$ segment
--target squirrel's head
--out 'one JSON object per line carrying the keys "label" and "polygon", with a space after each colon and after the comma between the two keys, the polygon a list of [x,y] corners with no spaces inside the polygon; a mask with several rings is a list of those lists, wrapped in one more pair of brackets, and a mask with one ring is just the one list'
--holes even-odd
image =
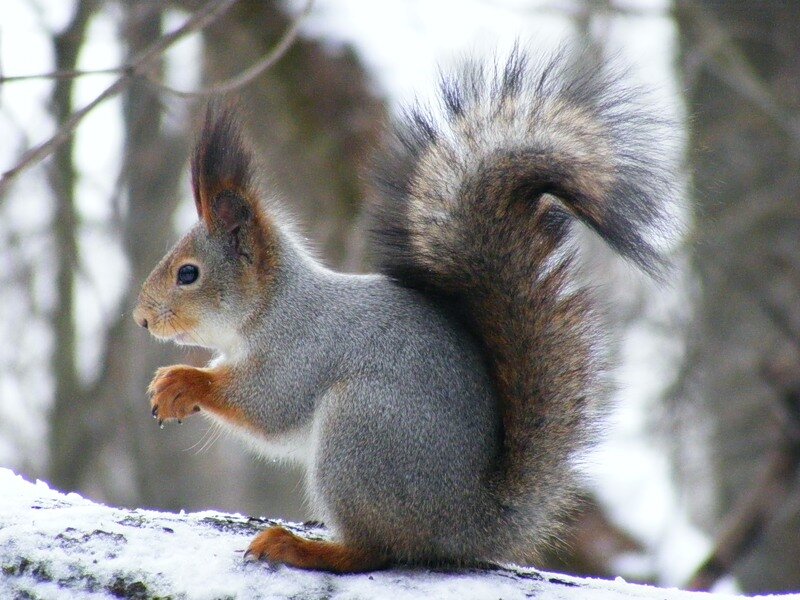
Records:
{"label": "squirrel's head", "polygon": [[223,108],[211,106],[206,113],[205,123],[195,148],[191,167],[193,191],[199,222],[168,252],[145,281],[133,314],[135,320],[157,338],[187,344],[222,349],[238,346],[242,326],[268,302],[280,259],[276,226],[263,209],[255,180],[252,152],[244,144],[239,126],[230,107]]}

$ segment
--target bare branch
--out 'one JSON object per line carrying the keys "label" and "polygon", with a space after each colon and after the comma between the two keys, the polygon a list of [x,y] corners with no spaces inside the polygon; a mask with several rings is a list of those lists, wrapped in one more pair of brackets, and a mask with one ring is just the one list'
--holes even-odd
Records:
{"label": "bare branch", "polygon": [[[256,63],[238,75],[229,79],[196,91],[185,91],[176,89],[156,80],[152,76],[141,73],[136,73],[144,76],[149,83],[164,92],[183,98],[196,98],[228,93],[245,86],[280,60],[292,45],[298,36],[301,23],[312,10],[315,0],[308,0],[304,9],[298,14],[282,37],[271,51]],[[118,74],[130,74],[135,65],[128,63],[120,66],[101,69],[57,71],[44,73],[4,76],[0,68],[0,84],[47,79],[59,80],[101,75]]]}
{"label": "bare branch", "polygon": [[725,519],[712,551],[694,574],[687,587],[693,590],[709,590],[721,577],[730,572],[735,563],[746,555],[758,541],[771,521],[790,498],[800,465],[800,415],[797,402],[800,390],[794,364],[778,366],[762,365],[762,375],[775,390],[776,394],[773,405],[780,425],[780,439],[777,446],[772,452],[760,475],[747,494],[743,495]]}
{"label": "bare branch", "polygon": [[86,76],[123,73],[131,68],[127,65],[119,67],[114,67],[105,69],[57,71],[46,73],[8,76],[3,76],[0,70],[0,84],[45,79],[71,79]]}
{"label": "bare branch", "polygon": [[201,98],[221,94],[225,94],[247,85],[281,59],[293,44],[299,34],[300,26],[314,6],[315,0],[308,0],[305,7],[292,22],[282,37],[270,52],[250,67],[239,74],[226,80],[196,91],[189,91],[179,90],[154,79],[151,75],[139,71],[133,63],[128,63],[120,66],[101,69],[82,70],[55,71],[44,73],[4,76],[0,68],[0,84],[49,79],[56,80],[77,78],[91,76],[115,74],[138,75],[144,76],[148,83],[162,91],[181,98]]}
{"label": "bare branch", "polygon": [[197,91],[184,91],[173,88],[156,80],[151,77],[147,77],[148,82],[164,92],[183,98],[203,98],[215,95],[225,94],[243,87],[250,83],[281,59],[292,45],[298,36],[302,22],[312,10],[315,0],[307,0],[305,7],[293,20],[276,45],[265,56],[245,70],[235,76]]}
{"label": "bare branch", "polygon": [[796,475],[800,458],[797,445],[793,444],[777,450],[763,469],[759,478],[747,494],[743,496],[725,520],[712,552],[696,572],[688,584],[686,589],[695,590],[708,590],[724,575],[730,572],[734,564],[745,555],[756,543],[775,514],[788,497],[791,483]]}
{"label": "bare branch", "polygon": [[744,54],[716,18],[698,2],[683,1],[678,3],[675,9],[681,11],[694,21],[698,30],[703,32],[703,41],[699,58],[708,68],[711,73],[756,107],[774,122],[794,143],[796,147],[800,146],[800,124],[789,109],[781,105],[775,98],[769,87],[757,73]]}
{"label": "bare branch", "polygon": [[669,15],[669,8],[628,6],[619,5],[606,1],[589,3],[584,1],[574,2],[564,2],[560,1],[535,3],[527,8],[500,0],[483,0],[484,4],[497,8],[524,14],[547,15],[552,15],[575,19],[581,19],[594,14],[605,14],[614,16],[637,17],[647,18]]}
{"label": "bare branch", "polygon": [[137,55],[124,70],[122,75],[91,102],[71,115],[59,128],[53,136],[38,146],[27,151],[15,166],[4,172],[0,181],[0,194],[9,185],[11,180],[25,169],[45,158],[68,139],[85,116],[104,101],[118,94],[130,84],[134,76],[144,73],[153,61],[162,55],[169,47],[182,38],[209,25],[234,4],[237,0],[212,0],[196,12],[179,28],[163,37]]}
{"label": "bare branch", "polygon": [[[764,291],[757,288],[750,279],[735,278],[733,274],[729,273],[729,277],[735,287],[741,291],[753,302],[759,307],[764,315],[781,335],[800,352],[800,329],[793,323],[788,310],[789,306],[784,305],[769,298]],[[788,268],[784,261],[776,259],[770,261],[775,268]]]}

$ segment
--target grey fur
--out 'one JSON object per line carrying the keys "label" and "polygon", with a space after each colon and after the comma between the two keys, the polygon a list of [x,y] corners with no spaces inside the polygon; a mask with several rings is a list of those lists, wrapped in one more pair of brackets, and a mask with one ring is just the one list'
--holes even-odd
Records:
{"label": "grey fur", "polygon": [[[311,449],[311,456],[300,452],[296,460],[306,463],[308,492],[314,509],[345,541],[379,551],[401,561],[467,561],[488,557],[484,536],[474,532],[489,530],[496,507],[491,503],[486,485],[500,454],[501,425],[491,384],[480,352],[472,338],[422,294],[399,286],[380,275],[343,275],[320,267],[286,235],[282,248],[282,263],[271,308],[247,333],[248,347],[243,353],[241,374],[233,362],[235,378],[240,383],[229,401],[244,408],[265,438],[290,437]],[[253,362],[257,362],[258,375],[253,375]]]}
{"label": "grey fur", "polygon": [[[195,195],[201,221],[149,277],[135,318],[145,326],[149,315],[171,314],[196,328],[194,340],[222,351],[215,364],[233,371],[223,400],[245,413],[242,435],[262,452],[286,457],[306,465],[309,502],[345,544],[394,561],[468,564],[486,560],[528,562],[557,529],[560,518],[570,506],[573,460],[592,440],[602,388],[601,334],[589,292],[576,286],[568,231],[573,220],[583,221],[623,255],[653,274],[662,272],[664,259],[647,237],[671,224],[668,210],[672,181],[658,148],[657,119],[642,108],[637,95],[594,59],[561,54],[535,68],[518,52],[487,77],[485,68],[470,62],[457,77],[442,84],[442,115],[415,110],[397,127],[394,149],[387,153],[377,176],[383,193],[373,202],[374,244],[383,275],[343,275],[321,267],[254,197],[251,159],[228,112],[207,118],[193,164]],[[193,289],[173,285],[178,264],[201,261],[207,278]]]}

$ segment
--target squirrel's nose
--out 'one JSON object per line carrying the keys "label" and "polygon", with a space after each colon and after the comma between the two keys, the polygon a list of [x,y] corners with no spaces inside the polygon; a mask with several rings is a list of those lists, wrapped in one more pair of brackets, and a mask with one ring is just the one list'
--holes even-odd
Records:
{"label": "squirrel's nose", "polygon": [[148,322],[142,311],[137,307],[133,312],[133,317],[136,323],[142,327],[148,330]]}

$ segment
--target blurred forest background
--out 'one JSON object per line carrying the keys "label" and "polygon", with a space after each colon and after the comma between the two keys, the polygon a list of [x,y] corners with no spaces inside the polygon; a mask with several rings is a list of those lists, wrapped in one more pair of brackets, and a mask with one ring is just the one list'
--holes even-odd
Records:
{"label": "blurred forest background", "polygon": [[[396,103],[352,44],[328,40],[318,27],[297,28],[306,4],[256,0],[81,0],[54,19],[45,0],[16,0],[17,14],[0,7],[0,44],[18,24],[12,18],[24,9],[50,41],[49,64],[37,71],[16,73],[5,69],[9,54],[27,50],[3,44],[0,60],[0,366],[0,465],[106,503],[173,510],[215,508],[304,519],[300,475],[292,469],[261,461],[198,418],[161,432],[150,418],[144,391],[156,367],[177,362],[204,363],[208,354],[155,343],[129,316],[141,281],[193,218],[187,179],[187,158],[197,118],[210,95],[231,91],[245,108],[247,130],[267,168],[269,186],[283,199],[330,266],[353,271],[368,269],[358,208],[369,193],[363,169]],[[658,2],[560,0],[526,2],[483,1],[528,21],[559,18],[569,33],[607,53],[627,45],[619,24],[659,18],[673,33],[674,43],[664,49],[683,131],[688,232],[675,252],[677,281],[671,290],[657,289],[603,256],[592,270],[611,273],[602,281],[613,293],[612,327],[621,331],[619,403],[626,403],[628,363],[642,353],[657,354],[647,367],[639,411],[649,415],[637,437],[670,465],[670,491],[677,499],[661,534],[647,538],[625,523],[631,509],[600,480],[586,488],[584,508],[576,517],[565,547],[547,560],[549,568],[707,589],[727,580],[750,592],[800,590],[800,59],[800,3],[794,1],[732,2],[725,0]],[[676,577],[657,545],[678,527],[678,512],[700,532],[695,564]],[[85,53],[104,26],[117,42],[107,53]],[[36,101],[9,109],[27,88]],[[409,2],[409,10],[433,10],[437,2]],[[632,454],[605,470],[625,471]],[[100,77],[79,71],[118,66]],[[101,92],[111,100],[85,109]],[[35,149],[52,134],[55,142]]]}

